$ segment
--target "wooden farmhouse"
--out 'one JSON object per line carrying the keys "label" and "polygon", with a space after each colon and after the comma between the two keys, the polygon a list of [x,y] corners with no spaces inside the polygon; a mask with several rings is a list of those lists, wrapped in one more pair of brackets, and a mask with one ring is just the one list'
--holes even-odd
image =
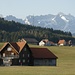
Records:
{"label": "wooden farmhouse", "polygon": [[37,66],[41,65],[39,66],[44,65],[45,67],[45,65],[49,66],[47,65],[52,66],[56,66],[56,60],[57,58],[52,52],[45,48],[30,48],[26,42],[27,41],[21,41],[19,42],[12,43],[8,42],[4,43],[0,43],[0,65],[3,66],[3,65],[8,66],[12,66],[10,65],[15,66],[16,65],[17,66],[22,65],[26,66],[24,65],[29,66],[30,66],[39,65]]}
{"label": "wooden farmhouse", "polygon": [[4,44],[0,50],[0,65],[4,65],[8,66],[9,65],[33,65],[31,64],[32,60],[32,56],[31,51],[29,47],[26,42],[20,42],[12,43],[6,42],[8,43],[4,43]]}

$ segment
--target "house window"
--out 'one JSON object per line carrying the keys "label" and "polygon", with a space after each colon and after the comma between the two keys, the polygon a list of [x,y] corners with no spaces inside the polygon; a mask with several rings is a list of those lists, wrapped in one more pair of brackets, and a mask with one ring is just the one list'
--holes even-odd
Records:
{"label": "house window", "polygon": [[22,60],[19,60],[19,64],[21,61]]}
{"label": "house window", "polygon": [[8,46],[7,51],[11,51],[12,49],[13,48],[9,47]]}
{"label": "house window", "polygon": [[28,61],[29,63],[29,60]]}
{"label": "house window", "polygon": [[14,53],[12,51],[11,55],[14,56]]}
{"label": "house window", "polygon": [[28,58],[30,56],[28,53]]}
{"label": "house window", "polygon": [[24,51],[26,51],[26,48],[24,48]]}
{"label": "house window", "polygon": [[26,60],[23,60],[23,64],[25,61]]}
{"label": "house window", "polygon": [[5,53],[3,53],[3,57],[5,57]]}
{"label": "house window", "polygon": [[25,56],[23,53],[23,58]]}

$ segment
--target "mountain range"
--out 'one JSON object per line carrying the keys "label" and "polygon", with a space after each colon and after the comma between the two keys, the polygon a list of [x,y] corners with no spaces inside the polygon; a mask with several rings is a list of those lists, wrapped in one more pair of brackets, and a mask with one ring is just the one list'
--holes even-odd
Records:
{"label": "mountain range", "polygon": [[28,24],[36,26],[46,27],[47,28],[52,28],[56,30],[69,31],[67,32],[75,33],[75,17],[70,14],[66,15],[62,13],[58,13],[57,15],[48,14],[48,15],[34,16],[27,16],[25,22],[26,24],[28,21]]}
{"label": "mountain range", "polygon": [[[59,30],[71,32],[72,34],[75,33],[75,17],[74,16],[70,14],[66,15],[66,14],[59,12],[61,13],[59,13],[56,15],[50,14],[46,15],[42,15],[38,16],[30,15],[25,18],[25,20],[16,18],[16,17],[11,15],[4,17],[5,20],[12,21],[12,20],[16,22],[21,22],[19,23],[26,24],[36,26],[48,28],[52,28],[56,30]],[[1,18],[3,16],[1,15],[0,15]]]}

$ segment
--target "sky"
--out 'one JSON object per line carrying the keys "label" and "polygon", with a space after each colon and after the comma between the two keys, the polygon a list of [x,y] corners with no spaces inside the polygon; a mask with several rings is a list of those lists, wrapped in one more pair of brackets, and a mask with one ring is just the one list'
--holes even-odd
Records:
{"label": "sky", "polygon": [[59,12],[63,12],[63,13],[68,15],[69,13],[74,16],[75,16],[75,0],[0,0],[0,14],[4,15],[2,16],[12,15],[18,18],[26,19],[24,18],[29,15],[34,15],[34,16],[38,15],[42,15],[53,14],[55,15],[59,13]]}

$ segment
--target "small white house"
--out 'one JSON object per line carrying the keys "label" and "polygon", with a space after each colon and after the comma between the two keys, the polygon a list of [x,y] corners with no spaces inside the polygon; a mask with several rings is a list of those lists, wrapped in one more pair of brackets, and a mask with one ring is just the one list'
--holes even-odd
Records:
{"label": "small white house", "polygon": [[45,42],[44,41],[40,41],[39,44],[39,46],[44,46],[45,44]]}
{"label": "small white house", "polygon": [[49,40],[48,39],[44,39],[39,42],[39,46],[51,46],[51,44]]}

